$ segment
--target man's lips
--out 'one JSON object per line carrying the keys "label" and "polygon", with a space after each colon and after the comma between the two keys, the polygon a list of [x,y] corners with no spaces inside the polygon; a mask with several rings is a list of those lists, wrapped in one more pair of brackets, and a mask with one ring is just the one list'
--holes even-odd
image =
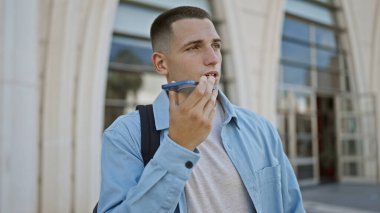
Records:
{"label": "man's lips", "polygon": [[218,77],[218,74],[220,74],[216,71],[212,71],[208,72],[204,74],[206,77],[213,76],[214,78]]}
{"label": "man's lips", "polygon": [[[213,76],[216,80],[217,78],[219,75],[220,74],[216,71],[211,71],[206,73],[203,75],[207,77]],[[215,84],[213,90],[217,90],[217,84]]]}

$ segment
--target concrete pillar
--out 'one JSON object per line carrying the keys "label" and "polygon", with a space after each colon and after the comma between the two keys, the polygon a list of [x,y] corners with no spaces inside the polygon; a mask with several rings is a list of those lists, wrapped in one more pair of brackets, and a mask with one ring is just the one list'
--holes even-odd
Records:
{"label": "concrete pillar", "polygon": [[355,92],[362,93],[370,92],[370,63],[374,46],[373,47],[372,39],[374,31],[374,26],[376,18],[376,0],[367,0],[359,2],[354,0],[344,0],[339,2],[343,10],[343,26],[347,31],[347,57],[350,67],[352,83]]}
{"label": "concrete pillar", "polygon": [[88,212],[89,208],[92,210],[99,197],[100,181],[100,157],[101,137],[103,130],[103,120],[105,104],[105,93],[107,77],[109,52],[113,29],[113,21],[116,14],[118,0],[99,0],[94,3],[90,0],[88,18],[85,24],[86,27],[83,33],[81,43],[82,45],[80,61],[78,61],[77,91],[75,107],[75,129],[74,138],[75,144],[74,148],[75,152],[75,177],[75,197],[75,212]]}
{"label": "concrete pillar", "polygon": [[276,97],[278,81],[277,79],[280,54],[280,48],[282,24],[284,14],[283,9],[284,1],[273,0],[267,1],[253,0],[245,0],[233,1],[225,0],[223,3],[225,12],[226,26],[226,30],[229,38],[230,48],[233,65],[230,70],[225,70],[229,76],[233,76],[234,82],[234,94],[231,95],[237,104],[255,111],[264,116],[275,123],[276,115]]}
{"label": "concrete pillar", "polygon": [[99,166],[101,137],[103,122],[103,116],[105,85],[107,73],[108,57],[112,33],[113,20],[117,4],[116,0],[107,1],[95,0],[42,0],[41,25],[41,54],[45,56],[41,61],[41,67],[43,75],[42,106],[42,127],[41,136],[42,146],[40,206],[40,212],[90,212],[98,199],[99,184]]}
{"label": "concrete pillar", "polygon": [[51,6],[46,8],[48,11],[42,13],[41,25],[46,25],[47,32],[46,37],[41,45],[41,51],[47,51],[41,66],[43,73],[42,108],[42,129],[41,133],[42,146],[41,177],[40,212],[69,212],[72,210],[73,194],[73,172],[74,166],[73,134],[74,118],[75,82],[79,52],[79,39],[81,35],[81,30],[82,16],[79,11],[85,14],[85,1],[44,1]]}
{"label": "concrete pillar", "polygon": [[24,1],[6,0],[0,0],[0,212],[37,212],[39,152],[38,147],[39,125],[38,117],[39,115],[39,89],[40,85],[37,61],[38,57],[38,13],[37,0]]}

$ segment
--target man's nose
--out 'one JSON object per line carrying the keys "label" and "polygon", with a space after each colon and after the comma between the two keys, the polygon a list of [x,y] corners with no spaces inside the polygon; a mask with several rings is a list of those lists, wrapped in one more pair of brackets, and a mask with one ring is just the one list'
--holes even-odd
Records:
{"label": "man's nose", "polygon": [[218,63],[220,59],[219,53],[218,51],[220,50],[216,50],[212,47],[208,47],[206,51],[204,57],[204,61],[205,65],[214,65]]}

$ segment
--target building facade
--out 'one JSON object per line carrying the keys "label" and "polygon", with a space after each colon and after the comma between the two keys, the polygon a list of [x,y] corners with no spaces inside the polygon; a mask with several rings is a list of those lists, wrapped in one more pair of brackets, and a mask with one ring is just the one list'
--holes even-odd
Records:
{"label": "building facade", "polygon": [[160,85],[166,80],[154,73],[149,58],[151,52],[148,33],[151,21],[160,12],[178,5],[192,5],[202,7],[211,13],[223,41],[223,77],[221,87],[234,103],[255,111],[267,118],[276,126],[283,140],[283,145],[295,170],[301,185],[329,182],[380,182],[380,70],[380,2],[373,0],[311,0],[307,1],[291,0],[237,0],[160,1],[150,0],[131,1],[51,0],[0,0],[0,212],[89,212],[98,199],[100,177],[99,171],[101,136],[103,130],[116,116],[134,109],[135,104],[150,103],[160,91]]}

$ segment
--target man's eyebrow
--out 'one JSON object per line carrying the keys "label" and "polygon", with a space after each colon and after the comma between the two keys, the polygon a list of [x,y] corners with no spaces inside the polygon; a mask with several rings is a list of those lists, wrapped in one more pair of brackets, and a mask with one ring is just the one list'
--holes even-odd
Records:
{"label": "man's eyebrow", "polygon": [[221,43],[223,41],[219,38],[215,39],[213,39],[213,42]]}
{"label": "man's eyebrow", "polygon": [[[196,44],[200,44],[204,42],[203,40],[194,40],[196,41],[191,41],[186,43],[181,47],[184,48],[191,45]],[[215,38],[217,39],[213,39],[212,42],[213,43],[218,42],[216,43],[221,43],[221,39],[219,38]]]}
{"label": "man's eyebrow", "polygon": [[199,44],[203,42],[202,40],[194,40],[196,41],[191,41],[186,43],[181,47],[184,48],[191,45],[195,44]]}

